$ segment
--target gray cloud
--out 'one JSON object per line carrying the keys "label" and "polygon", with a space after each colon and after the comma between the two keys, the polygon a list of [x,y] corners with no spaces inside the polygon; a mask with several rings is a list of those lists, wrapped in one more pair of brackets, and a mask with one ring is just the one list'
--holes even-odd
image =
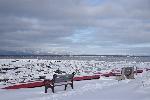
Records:
{"label": "gray cloud", "polygon": [[27,50],[27,49],[35,51],[39,50],[43,52],[49,52],[53,51],[60,52],[58,51],[88,54],[126,54],[130,53],[141,54],[150,54],[145,48],[150,48],[150,47],[145,47],[145,44],[150,45],[150,1],[148,0],[98,0],[100,1],[94,0],[42,0],[44,1],[38,0],[0,0],[0,50]]}

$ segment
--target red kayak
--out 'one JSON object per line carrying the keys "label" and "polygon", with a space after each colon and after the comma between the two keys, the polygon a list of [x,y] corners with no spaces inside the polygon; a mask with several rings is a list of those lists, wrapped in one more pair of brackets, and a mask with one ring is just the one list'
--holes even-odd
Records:
{"label": "red kayak", "polygon": [[[39,81],[35,82],[27,83],[12,85],[13,86],[8,86],[1,89],[16,89],[25,88],[29,88],[40,87],[44,86],[44,82],[42,81]],[[74,81],[79,81],[86,80],[99,79],[100,77],[100,75],[94,75],[92,76],[84,76],[74,77]]]}

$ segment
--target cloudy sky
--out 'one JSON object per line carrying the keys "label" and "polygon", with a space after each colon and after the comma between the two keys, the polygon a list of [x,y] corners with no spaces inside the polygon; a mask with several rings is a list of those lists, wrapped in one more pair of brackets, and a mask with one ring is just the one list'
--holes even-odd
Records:
{"label": "cloudy sky", "polygon": [[143,55],[150,55],[150,0],[0,0],[0,54],[3,54],[4,51],[12,51],[31,52],[36,54],[41,53],[56,53],[87,54],[120,54]]}

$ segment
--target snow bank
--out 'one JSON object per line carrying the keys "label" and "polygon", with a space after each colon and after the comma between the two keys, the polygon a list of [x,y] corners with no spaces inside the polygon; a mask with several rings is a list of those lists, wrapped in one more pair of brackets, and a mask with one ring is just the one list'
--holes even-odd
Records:
{"label": "snow bank", "polygon": [[50,88],[48,91],[49,92],[45,94],[44,91],[44,87],[36,88],[25,89],[11,90],[0,90],[0,96],[2,100],[101,100],[99,99],[104,100],[148,100],[150,99],[150,95],[149,90],[150,92],[150,86],[143,86],[140,84],[138,84],[142,81],[138,79],[132,80],[127,80],[121,81],[119,82],[113,79],[100,79],[98,80],[78,81],[74,83],[74,89],[71,89],[71,87],[67,87],[67,89],[68,90],[64,91],[64,86],[60,87],[56,87],[55,92],[56,93],[52,93]]}

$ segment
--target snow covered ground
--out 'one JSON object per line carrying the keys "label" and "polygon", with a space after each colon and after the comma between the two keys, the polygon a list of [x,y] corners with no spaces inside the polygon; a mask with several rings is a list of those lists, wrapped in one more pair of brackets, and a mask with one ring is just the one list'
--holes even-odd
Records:
{"label": "snow covered ground", "polygon": [[50,88],[48,92],[48,93],[45,94],[44,91],[44,87],[34,88],[25,89],[9,90],[0,90],[0,96],[1,100],[150,100],[150,84],[148,85],[143,86],[142,84],[141,77],[138,77],[134,80],[126,80],[118,82],[112,78],[102,78],[98,80],[79,81],[76,81],[74,84],[74,89],[71,89],[69,86],[65,92],[64,90],[64,86],[60,87],[56,87],[55,92],[56,93],[52,93]]}
{"label": "snow covered ground", "polygon": [[[48,93],[44,94],[44,87],[31,88],[23,89],[10,90],[0,89],[0,100],[150,100],[150,72],[148,71],[144,71],[144,72],[135,76],[135,79],[131,80],[127,80],[119,81],[115,80],[115,77],[100,77],[102,78],[96,80],[76,81],[74,83],[74,89],[72,89],[68,86],[66,91],[64,91],[64,86],[56,87],[55,89],[55,93],[52,93],[51,89],[48,90]],[[88,75],[92,75],[96,72],[105,72],[109,71],[113,69],[119,69],[123,67],[130,66],[135,66],[142,69],[146,68],[150,68],[150,62],[127,62],[123,61],[115,62],[97,61],[93,61],[63,60],[49,60],[27,59],[18,59],[20,60],[12,59],[0,59],[0,79],[10,79],[6,82],[0,82],[0,87],[4,87],[10,85],[12,85],[18,83],[22,83],[30,81],[37,81],[40,75],[44,75],[48,77],[51,77],[54,73],[54,71],[58,68],[63,71],[70,73],[74,71],[77,73],[76,76]]]}

